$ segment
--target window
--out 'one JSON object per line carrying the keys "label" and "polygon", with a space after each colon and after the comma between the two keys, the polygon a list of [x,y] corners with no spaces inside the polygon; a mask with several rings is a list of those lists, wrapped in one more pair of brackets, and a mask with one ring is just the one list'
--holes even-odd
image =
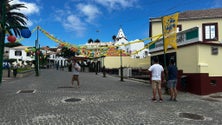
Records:
{"label": "window", "polygon": [[22,54],[22,52],[20,51],[15,51],[15,56],[21,56]]}
{"label": "window", "polygon": [[211,54],[214,55],[218,55],[218,47],[211,47]]}
{"label": "window", "polygon": [[31,56],[31,52],[27,52],[26,55],[27,56]]}
{"label": "window", "polygon": [[148,56],[149,52],[148,54],[148,51],[145,51],[145,56]]}
{"label": "window", "polygon": [[182,25],[177,25],[177,32],[183,31],[182,30]]}
{"label": "window", "polygon": [[216,86],[216,80],[210,80],[210,85],[212,86]]}
{"label": "window", "polygon": [[216,23],[211,23],[207,24],[203,24],[203,41],[218,41],[218,24]]}

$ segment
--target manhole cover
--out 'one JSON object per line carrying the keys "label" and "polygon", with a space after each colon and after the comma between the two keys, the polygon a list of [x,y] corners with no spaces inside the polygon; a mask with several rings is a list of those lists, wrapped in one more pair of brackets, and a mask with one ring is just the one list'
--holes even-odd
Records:
{"label": "manhole cover", "polygon": [[74,88],[71,86],[59,86],[61,87],[57,87],[60,88]]}
{"label": "manhole cover", "polygon": [[70,98],[63,101],[68,102],[77,102],[82,100],[78,98],[77,98]]}
{"label": "manhole cover", "polygon": [[20,90],[18,91],[16,92],[18,93],[35,93],[36,90]]}
{"label": "manhole cover", "polygon": [[198,115],[199,114],[185,113],[179,113],[179,117],[184,118],[190,119],[193,120],[204,120],[204,116]]}
{"label": "manhole cover", "polygon": [[209,97],[213,98],[222,98],[222,96],[220,95],[213,95]]}

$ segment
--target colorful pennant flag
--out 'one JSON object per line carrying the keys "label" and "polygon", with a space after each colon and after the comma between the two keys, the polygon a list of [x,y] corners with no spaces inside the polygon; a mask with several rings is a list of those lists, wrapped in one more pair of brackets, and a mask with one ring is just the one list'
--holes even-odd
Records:
{"label": "colorful pennant flag", "polygon": [[167,16],[164,16],[162,19],[163,30],[164,42],[164,51],[166,52],[169,45],[173,47],[175,49],[177,49],[176,33],[177,31],[178,17],[179,13],[175,13],[175,14]]}

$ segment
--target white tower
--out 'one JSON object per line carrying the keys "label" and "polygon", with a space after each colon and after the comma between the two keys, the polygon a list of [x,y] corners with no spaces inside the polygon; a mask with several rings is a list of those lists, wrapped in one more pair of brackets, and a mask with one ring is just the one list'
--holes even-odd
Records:
{"label": "white tower", "polygon": [[[128,43],[126,36],[125,36],[123,31],[122,28],[120,28],[116,37],[115,44],[114,45],[116,46],[126,44]],[[127,48],[125,46],[121,46],[118,48],[126,51],[127,51]]]}

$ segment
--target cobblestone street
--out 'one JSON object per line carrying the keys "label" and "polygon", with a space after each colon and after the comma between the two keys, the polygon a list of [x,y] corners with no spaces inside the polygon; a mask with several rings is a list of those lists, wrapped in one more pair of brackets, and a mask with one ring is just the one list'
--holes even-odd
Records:
{"label": "cobblestone street", "polygon": [[[71,77],[72,73],[65,71],[61,71],[53,69],[45,69],[40,71],[40,76],[36,78],[35,74],[27,77],[15,79],[7,79],[3,81],[0,87],[0,125],[198,125],[222,125],[222,103],[221,98],[213,98],[209,96],[200,96],[188,93],[179,92],[178,97],[178,102],[167,101],[169,98],[168,94],[163,96],[164,101],[161,103],[155,103],[151,101],[152,92],[151,87],[149,84],[128,79],[124,79],[122,83],[119,78],[107,75],[105,78],[100,74],[81,72],[80,75],[80,88],[75,87],[71,89]],[[216,97],[221,97],[222,93],[216,93]]]}

